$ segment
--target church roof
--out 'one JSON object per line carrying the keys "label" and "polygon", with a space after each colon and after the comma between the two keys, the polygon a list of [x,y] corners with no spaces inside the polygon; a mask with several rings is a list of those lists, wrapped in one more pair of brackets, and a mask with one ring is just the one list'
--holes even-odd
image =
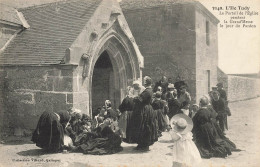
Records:
{"label": "church roof", "polygon": [[8,6],[4,4],[0,4],[0,19],[1,21],[5,21],[7,23],[19,25],[23,25],[19,17],[16,9],[10,6]]}
{"label": "church roof", "polygon": [[26,64],[36,65],[53,64],[60,64],[64,57],[66,49],[69,48],[83,29],[83,28],[89,20],[102,0],[76,0],[72,1],[64,1],[51,3],[19,9],[18,11],[22,13],[30,26],[31,27],[17,34],[15,38],[13,39],[0,56],[0,64],[9,64],[13,65]]}

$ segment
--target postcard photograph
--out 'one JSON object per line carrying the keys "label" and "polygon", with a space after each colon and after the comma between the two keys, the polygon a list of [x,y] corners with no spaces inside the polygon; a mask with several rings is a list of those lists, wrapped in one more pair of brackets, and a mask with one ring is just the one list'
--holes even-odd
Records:
{"label": "postcard photograph", "polygon": [[48,0],[0,0],[0,158],[0,167],[50,167],[54,166],[61,167],[260,167],[260,162],[260,38],[260,0],[254,0]]}

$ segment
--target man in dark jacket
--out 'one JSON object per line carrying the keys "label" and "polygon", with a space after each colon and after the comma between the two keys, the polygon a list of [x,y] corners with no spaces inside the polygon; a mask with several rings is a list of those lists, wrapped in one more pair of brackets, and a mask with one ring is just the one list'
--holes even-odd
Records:
{"label": "man in dark jacket", "polygon": [[229,117],[230,116],[231,116],[230,108],[228,107],[228,103],[226,91],[223,89],[223,83],[218,83],[217,86],[217,91],[219,92],[220,98],[222,98],[224,100],[225,104],[225,109]]}
{"label": "man in dark jacket", "polygon": [[169,111],[167,115],[168,115],[169,119],[170,119],[176,114],[180,112],[180,108],[181,104],[178,102],[177,97],[177,91],[174,86],[174,84],[169,84],[168,87],[168,91],[166,95],[166,99],[168,103]]}
{"label": "man in dark jacket", "polygon": [[217,114],[217,120],[219,121],[219,125],[222,131],[224,132],[225,128],[227,129],[227,114],[226,109],[225,102],[223,98],[220,98],[220,96],[219,92],[215,91],[214,91],[212,95],[213,97],[212,103],[213,109],[217,112],[218,116]]}
{"label": "man in dark jacket", "polygon": [[166,76],[162,76],[161,80],[155,83],[155,85],[153,89],[153,92],[157,92],[159,90],[157,88],[160,86],[162,89],[162,94],[165,94],[167,91],[168,84],[167,77]]}
{"label": "man in dark jacket", "polygon": [[220,98],[225,99],[223,100],[227,101],[227,97],[226,92],[223,88],[223,83],[219,83],[215,86],[217,86],[217,91],[219,92],[220,96]]}

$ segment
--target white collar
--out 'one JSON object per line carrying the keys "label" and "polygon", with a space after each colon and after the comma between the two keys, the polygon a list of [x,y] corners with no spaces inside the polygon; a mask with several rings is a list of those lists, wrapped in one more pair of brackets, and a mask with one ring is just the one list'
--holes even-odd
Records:
{"label": "white collar", "polygon": [[59,122],[60,120],[60,116],[56,113],[54,111],[54,113],[58,118]]}

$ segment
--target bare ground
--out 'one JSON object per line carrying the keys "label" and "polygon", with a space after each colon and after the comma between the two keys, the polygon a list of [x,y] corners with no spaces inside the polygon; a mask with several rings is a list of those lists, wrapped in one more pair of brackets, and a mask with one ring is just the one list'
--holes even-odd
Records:
{"label": "bare ground", "polygon": [[[151,151],[146,153],[140,153],[133,150],[136,145],[134,144],[130,144],[122,143],[123,151],[112,155],[104,155],[100,156],[96,155],[85,155],[81,153],[72,153],[44,154],[41,149],[40,149],[30,142],[28,138],[10,138],[4,143],[0,144],[0,166],[12,166],[27,167],[48,166],[63,167],[67,166],[72,167],[145,167],[168,167],[172,166],[171,155],[171,148],[172,144],[170,141],[170,137],[168,133],[164,132],[160,140],[151,147],[150,148]],[[218,158],[204,159],[200,165],[202,167],[260,167],[260,106],[260,98],[250,100],[230,103],[230,105],[232,116],[228,118],[229,126],[229,130],[226,132],[228,137],[236,144],[238,148],[242,150],[241,152],[235,152],[227,158]]]}

